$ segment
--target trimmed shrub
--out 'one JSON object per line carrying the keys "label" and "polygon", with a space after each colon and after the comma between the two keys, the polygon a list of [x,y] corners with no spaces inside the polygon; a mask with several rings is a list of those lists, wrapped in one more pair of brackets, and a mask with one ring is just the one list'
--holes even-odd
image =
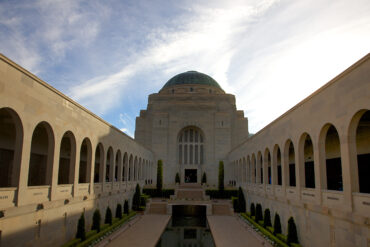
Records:
{"label": "trimmed shrub", "polygon": [[145,194],[141,194],[140,201],[140,206],[145,208],[146,206],[147,201],[149,198],[149,196]]}
{"label": "trimmed shrub", "polygon": [[84,241],[86,238],[85,228],[85,224],[84,213],[82,213],[78,221],[78,223],[76,237],[77,238],[81,239],[81,241]]}
{"label": "trimmed shrub", "polygon": [[224,189],[224,166],[223,161],[220,161],[219,164],[219,168],[218,183],[218,187],[219,191],[223,191]]}
{"label": "trimmed shrub", "polygon": [[162,160],[158,160],[157,165],[157,181],[156,185],[157,191],[161,191],[163,186],[163,165]]}
{"label": "trimmed shrub", "polygon": [[201,184],[202,182],[202,184],[206,184],[207,183],[207,179],[205,171],[202,176]]}
{"label": "trimmed shrub", "polygon": [[235,213],[236,211],[236,213],[240,212],[239,207],[238,197],[231,197],[233,208]]}
{"label": "trimmed shrub", "polygon": [[158,189],[148,188],[144,188],[142,192],[149,196],[153,198],[155,197],[164,198],[170,198],[170,195],[174,195],[175,192],[174,189],[163,189],[160,191],[156,190]]}
{"label": "trimmed shrub", "polygon": [[108,206],[106,210],[105,219],[104,223],[107,224],[112,225],[112,213],[110,207]]}
{"label": "trimmed shrub", "polygon": [[129,213],[129,207],[128,200],[125,200],[124,203],[124,214],[128,215]]}
{"label": "trimmed shrub", "polygon": [[101,217],[99,209],[97,209],[94,211],[93,218],[93,222],[91,230],[92,229],[93,230],[97,230],[95,231],[100,232],[100,225]]}
{"label": "trimmed shrub", "polygon": [[273,234],[275,235],[280,234],[282,233],[281,224],[279,214],[276,213],[274,219],[274,230]]}
{"label": "trimmed shrub", "polygon": [[134,197],[133,195],[132,209],[138,211],[140,207],[141,202],[141,198],[140,187],[138,183],[136,186]]}
{"label": "trimmed shrub", "polygon": [[256,210],[255,221],[258,222],[262,220],[263,220],[262,212],[262,208],[261,204],[257,204],[256,206]]}
{"label": "trimmed shrub", "polygon": [[122,205],[121,204],[117,204],[116,210],[116,214],[115,217],[121,219],[122,219]]}
{"label": "trimmed shrub", "polygon": [[265,209],[264,214],[264,223],[263,225],[265,228],[270,227],[272,226],[271,221],[270,211],[269,209]]}
{"label": "trimmed shrub", "polygon": [[255,207],[254,203],[251,203],[250,210],[251,216],[255,216],[256,211],[255,213]]}
{"label": "trimmed shrub", "polygon": [[293,217],[290,217],[288,221],[288,227],[287,242],[288,244],[293,243],[299,243],[298,240],[297,231],[295,223]]}
{"label": "trimmed shrub", "polygon": [[176,173],[175,179],[175,183],[178,184],[180,184],[180,178],[179,173]]}
{"label": "trimmed shrub", "polygon": [[208,189],[210,190],[206,190],[206,195],[210,196],[211,199],[229,199],[234,196],[235,197],[237,197],[238,193],[238,191],[236,190],[223,190],[223,191]]}
{"label": "trimmed shrub", "polygon": [[246,204],[243,191],[242,191],[241,187],[239,187],[238,192],[238,204],[239,204],[238,206],[239,212],[244,212],[242,213],[246,212]]}

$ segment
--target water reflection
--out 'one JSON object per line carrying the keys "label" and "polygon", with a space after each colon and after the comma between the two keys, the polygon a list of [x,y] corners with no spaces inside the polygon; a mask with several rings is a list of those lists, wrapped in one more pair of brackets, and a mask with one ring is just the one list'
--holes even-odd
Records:
{"label": "water reflection", "polygon": [[168,224],[159,241],[155,247],[215,247],[214,243],[213,238],[208,225],[206,217],[190,217],[176,216],[172,216],[172,217]]}

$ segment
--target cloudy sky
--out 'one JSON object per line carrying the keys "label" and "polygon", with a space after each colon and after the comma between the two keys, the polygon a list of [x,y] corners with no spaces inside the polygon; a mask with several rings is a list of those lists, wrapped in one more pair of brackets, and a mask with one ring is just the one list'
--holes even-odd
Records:
{"label": "cloudy sky", "polygon": [[58,0],[14,1],[0,0],[0,52],[101,117],[132,136],[135,128],[135,119],[141,109],[146,109],[148,95],[157,92],[173,76],[184,71],[195,70],[205,73],[216,79],[225,91],[236,95],[237,108],[243,110],[248,118],[250,132],[255,133],[365,55],[370,52],[370,0],[265,0],[223,1],[211,0],[199,1],[153,0],[149,1],[95,0]]}

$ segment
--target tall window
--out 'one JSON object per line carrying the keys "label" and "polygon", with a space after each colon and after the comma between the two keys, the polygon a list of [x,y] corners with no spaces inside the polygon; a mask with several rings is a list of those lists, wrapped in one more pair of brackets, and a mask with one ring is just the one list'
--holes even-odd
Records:
{"label": "tall window", "polygon": [[203,145],[203,136],[201,132],[198,128],[192,127],[187,127],[181,131],[179,136],[178,143],[178,158],[179,164],[203,164],[204,160],[203,156],[204,150]]}

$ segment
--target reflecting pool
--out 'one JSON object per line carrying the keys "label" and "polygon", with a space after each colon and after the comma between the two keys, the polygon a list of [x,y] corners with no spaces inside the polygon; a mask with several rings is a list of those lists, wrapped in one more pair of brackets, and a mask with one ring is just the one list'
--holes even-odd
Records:
{"label": "reflecting pool", "polygon": [[157,247],[213,247],[215,246],[212,235],[209,228],[206,216],[175,216],[173,215],[168,224],[165,230],[162,234],[160,239],[156,246]]}

